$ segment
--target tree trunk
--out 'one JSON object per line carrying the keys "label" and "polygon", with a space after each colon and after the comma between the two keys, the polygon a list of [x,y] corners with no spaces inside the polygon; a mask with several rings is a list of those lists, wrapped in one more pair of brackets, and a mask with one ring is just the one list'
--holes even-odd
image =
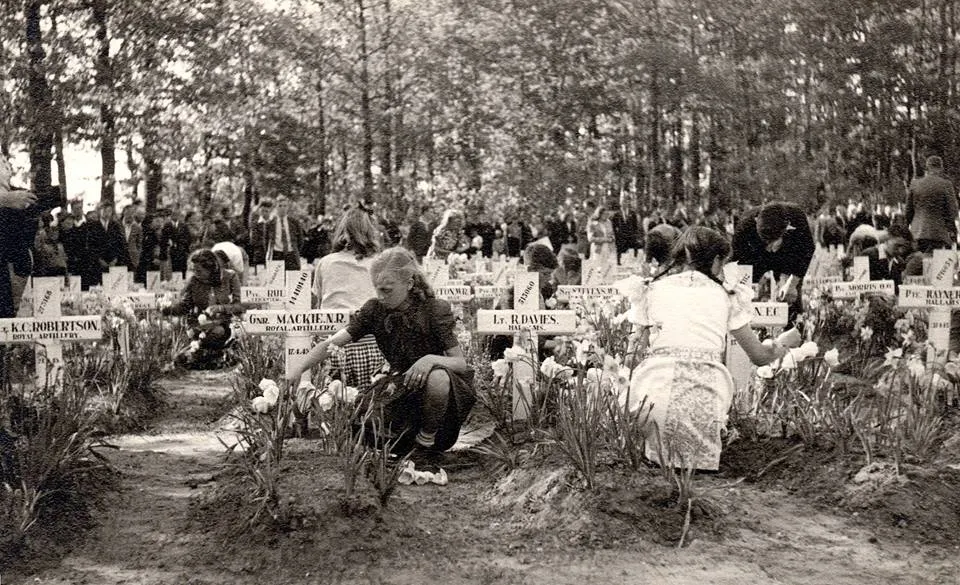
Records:
{"label": "tree trunk", "polygon": [[130,184],[131,194],[130,192],[131,201],[137,201],[139,195],[140,173],[140,169],[134,158],[133,145],[133,139],[128,139],[126,146],[126,155],[127,167],[130,174]]}
{"label": "tree trunk", "polygon": [[163,184],[162,163],[155,158],[151,142],[150,146],[145,145],[144,152],[144,162],[146,173],[146,198],[145,205],[147,213],[154,213],[157,209],[159,200]]}
{"label": "tree trunk", "polygon": [[54,126],[52,113],[50,88],[46,78],[45,53],[42,43],[41,22],[41,9],[44,0],[28,0],[24,8],[26,41],[29,67],[28,86],[28,136],[32,181],[32,188],[39,193],[46,190],[52,185],[52,164],[53,132]]}
{"label": "tree trunk", "polygon": [[695,111],[691,116],[692,123],[689,150],[689,171],[693,195],[696,203],[700,204],[702,199],[701,182],[701,140],[700,117]]}
{"label": "tree trunk", "polygon": [[317,185],[318,191],[316,205],[314,210],[315,214],[325,214],[329,187],[327,136],[324,97],[323,74],[322,70],[319,74],[316,86],[317,100],[318,134],[317,138],[318,156],[318,170]]}
{"label": "tree trunk", "polygon": [[[394,137],[393,130],[393,119],[396,108],[395,92],[393,82],[390,48],[385,41],[382,46],[385,57],[384,94],[384,103],[381,115],[380,129],[381,145],[381,173],[380,184],[381,190],[379,194],[381,201],[385,203],[393,203],[393,148]],[[385,30],[381,36],[382,39],[389,39],[391,35],[392,20],[390,0],[384,0],[383,6]]]}
{"label": "tree trunk", "polygon": [[64,141],[62,128],[58,127],[55,132],[54,137],[56,152],[56,160],[58,167],[58,181],[60,192],[62,208],[66,209],[68,188],[65,166]]}
{"label": "tree trunk", "polygon": [[660,156],[661,117],[660,106],[659,72],[653,71],[651,76],[649,120],[649,139],[647,151],[649,162],[649,180],[651,197],[655,200],[659,200],[664,195],[660,191],[663,171]]}
{"label": "tree trunk", "polygon": [[363,177],[363,200],[373,202],[374,186],[372,171],[374,145],[371,98],[371,92],[369,74],[369,56],[367,39],[366,16],[366,9],[365,0],[356,0],[358,29],[360,44],[361,84],[361,110],[363,141],[362,149]]}
{"label": "tree trunk", "polygon": [[102,163],[101,182],[101,201],[113,203],[115,198],[116,154],[116,122],[113,107],[113,91],[114,75],[109,53],[110,41],[108,32],[109,14],[109,0],[93,0],[93,18],[96,29],[97,48],[96,69],[96,83],[99,90],[100,107],[101,139],[100,151]]}

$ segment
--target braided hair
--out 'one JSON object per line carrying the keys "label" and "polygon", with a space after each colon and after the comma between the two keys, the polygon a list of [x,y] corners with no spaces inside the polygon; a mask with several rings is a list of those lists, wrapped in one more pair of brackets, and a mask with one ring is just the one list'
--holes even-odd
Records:
{"label": "braided hair", "polygon": [[652,280],[654,281],[674,271],[685,264],[689,265],[722,287],[729,295],[734,293],[713,272],[713,263],[718,257],[724,260],[730,255],[731,246],[727,238],[715,230],[702,226],[694,225],[685,229],[676,240],[671,250],[669,261],[664,267]]}

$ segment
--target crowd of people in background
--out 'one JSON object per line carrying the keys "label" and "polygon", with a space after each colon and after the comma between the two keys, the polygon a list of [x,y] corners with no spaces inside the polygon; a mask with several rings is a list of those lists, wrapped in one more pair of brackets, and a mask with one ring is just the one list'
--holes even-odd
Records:
{"label": "crowd of people in background", "polygon": [[[340,213],[312,216],[297,211],[289,200],[282,196],[274,200],[262,198],[247,221],[230,205],[222,204],[206,213],[180,205],[149,212],[137,201],[118,210],[109,202],[85,211],[80,200],[71,201],[67,209],[57,214],[43,213],[33,249],[33,276],[80,275],[84,291],[101,283],[101,275],[112,266],[126,266],[142,284],[148,271],[160,271],[165,280],[174,272],[185,273],[191,252],[229,242],[244,251],[244,265],[258,265],[269,259],[284,260],[287,269],[298,269],[302,258],[309,264],[331,252],[334,227]],[[672,208],[628,209],[588,201],[577,206],[562,206],[539,217],[521,216],[493,218],[491,214],[450,208],[442,213],[412,205],[401,214],[367,209],[377,228],[384,246],[403,245],[419,258],[444,258],[452,253],[490,257],[521,257],[523,249],[534,240],[547,244],[558,254],[577,257],[604,257],[616,262],[620,255],[635,250],[646,250],[646,257],[663,261],[673,239],[686,227],[699,224],[733,236],[737,212],[689,210],[681,204]],[[847,202],[808,218],[816,241],[824,246],[847,245],[855,252],[877,244],[896,217],[905,215],[902,206],[886,206],[869,209],[863,203]]]}

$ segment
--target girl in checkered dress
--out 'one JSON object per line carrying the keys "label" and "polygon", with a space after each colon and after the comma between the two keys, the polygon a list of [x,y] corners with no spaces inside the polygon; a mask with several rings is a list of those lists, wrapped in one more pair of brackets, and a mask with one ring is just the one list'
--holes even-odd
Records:
{"label": "girl in checkered dress", "polygon": [[[319,260],[314,275],[314,290],[321,310],[343,310],[356,311],[368,300],[376,297],[376,292],[370,278],[370,267],[374,257],[380,250],[379,232],[368,212],[358,208],[348,210],[340,219],[333,234],[332,252]],[[333,368],[339,371],[345,385],[363,389],[371,384],[371,377],[381,369],[385,360],[372,335],[367,335],[343,347],[343,352],[333,355]]]}

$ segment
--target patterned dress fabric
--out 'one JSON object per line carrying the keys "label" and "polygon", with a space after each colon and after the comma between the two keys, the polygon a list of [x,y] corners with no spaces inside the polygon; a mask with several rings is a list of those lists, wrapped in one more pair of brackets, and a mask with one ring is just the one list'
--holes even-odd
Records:
{"label": "patterned dress fabric", "polygon": [[748,324],[751,318],[751,289],[745,286],[725,287],[696,271],[687,271],[649,282],[635,278],[630,286],[631,309],[627,317],[635,324],[649,328],[650,334],[646,356],[632,373],[629,389],[620,399],[632,412],[640,408],[649,408],[646,435],[646,456],[657,463],[679,467],[692,467],[702,470],[718,470],[721,449],[720,431],[726,426],[727,415],[735,390],[733,379],[723,362],[727,333]]}

